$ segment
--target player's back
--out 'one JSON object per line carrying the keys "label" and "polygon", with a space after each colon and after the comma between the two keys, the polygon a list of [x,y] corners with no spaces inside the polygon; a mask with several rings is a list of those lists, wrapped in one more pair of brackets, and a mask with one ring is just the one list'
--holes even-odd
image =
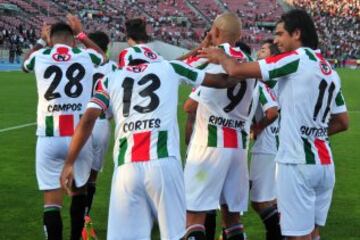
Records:
{"label": "player's back", "polygon": [[[102,88],[106,89],[114,117],[116,124],[116,145],[114,150],[119,156],[114,158],[119,159],[119,164],[130,162],[145,161],[171,156],[179,158],[179,139],[177,119],[178,87],[182,80],[189,83],[200,84],[204,76],[203,73],[194,71],[184,64],[177,61],[160,61],[149,64],[142,64],[134,66],[128,66],[105,77],[97,88],[97,93]],[[116,152],[120,149],[119,153]]]}
{"label": "player's back", "polygon": [[38,124],[37,135],[42,136],[71,136],[91,96],[93,68],[94,62],[98,61],[99,63],[103,60],[95,54],[78,48],[72,48],[66,45],[61,44],[57,44],[51,48],[41,49],[33,53],[24,65],[27,70],[34,70],[37,82],[38,97],[37,120]]}
{"label": "player's back", "polygon": [[274,75],[279,74],[283,74],[290,70],[293,73],[287,76],[278,83],[279,93],[279,102],[281,109],[281,113],[280,120],[281,124],[279,137],[280,139],[280,146],[277,160],[286,162],[291,161],[298,163],[319,164],[327,164],[332,162],[332,156],[328,139],[327,131],[330,115],[334,112],[337,105],[345,105],[338,103],[343,101],[340,89],[340,80],[337,74],[319,52],[306,48],[301,48],[287,54],[284,59],[268,58],[266,62],[277,61],[288,62],[279,70],[273,71]]}
{"label": "player's back", "polygon": [[[257,83],[252,79],[247,79],[233,87],[226,89],[216,89],[201,86],[192,93],[190,97],[199,102],[197,110],[196,120],[192,137],[191,144],[212,147],[237,148],[246,148],[248,136],[250,128],[250,114],[252,103],[253,93]],[[251,60],[238,48],[234,48],[227,44],[223,44],[218,47],[223,48],[226,53],[239,61],[245,62]],[[226,73],[221,65],[213,64],[208,64],[202,69],[208,73]]]}

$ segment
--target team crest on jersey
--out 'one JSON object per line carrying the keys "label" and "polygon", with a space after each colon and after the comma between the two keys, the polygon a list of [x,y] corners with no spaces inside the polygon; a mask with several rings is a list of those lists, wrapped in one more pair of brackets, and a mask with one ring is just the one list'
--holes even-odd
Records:
{"label": "team crest on jersey", "polygon": [[141,65],[132,66],[128,66],[126,69],[126,70],[131,72],[138,73],[145,71],[145,69],[149,66],[146,64],[139,64]]}
{"label": "team crest on jersey", "polygon": [[52,56],[53,59],[58,62],[65,62],[70,60],[71,59],[71,55],[69,53],[69,49],[65,47],[60,47],[58,48],[57,48],[55,53]]}
{"label": "team crest on jersey", "polygon": [[322,60],[321,62],[320,60],[320,66],[321,72],[325,75],[330,75],[332,72],[331,66],[329,66],[329,65],[326,61]]}
{"label": "team crest on jersey", "polygon": [[144,51],[144,55],[149,58],[153,60],[157,59],[157,55],[150,49],[145,47],[141,47],[146,51]]}

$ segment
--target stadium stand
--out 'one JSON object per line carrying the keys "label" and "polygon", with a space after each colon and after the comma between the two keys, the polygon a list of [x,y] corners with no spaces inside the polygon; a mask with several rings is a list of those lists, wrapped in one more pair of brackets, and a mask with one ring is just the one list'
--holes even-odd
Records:
{"label": "stadium stand", "polygon": [[[22,47],[27,48],[36,40],[43,21],[51,23],[63,19],[67,12],[75,13],[81,16],[87,31],[106,29],[113,41],[125,41],[123,25],[127,18],[141,17],[147,20],[151,38],[186,48],[192,48],[199,42],[212,21],[219,13],[228,10],[236,12],[241,18],[243,23],[243,33],[242,40],[254,48],[258,47],[261,41],[272,36],[272,31],[278,18],[284,11],[279,1],[271,0],[211,0],[207,1],[193,0],[132,0],[128,1],[120,0],[61,0],[57,1],[39,0],[0,0],[0,6],[4,4],[15,6],[18,10],[16,13],[7,11],[0,15],[0,48],[7,49],[13,44],[21,44]],[[358,0],[282,0],[290,7],[304,8],[310,12],[313,16],[320,34],[321,47],[327,58],[337,59],[342,62],[349,58],[360,58],[360,5]]]}

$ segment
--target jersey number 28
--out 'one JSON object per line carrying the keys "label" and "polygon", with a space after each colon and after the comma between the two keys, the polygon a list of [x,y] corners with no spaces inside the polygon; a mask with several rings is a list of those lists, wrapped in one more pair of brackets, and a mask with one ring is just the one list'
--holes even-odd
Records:
{"label": "jersey number 28", "polygon": [[[75,64],[70,65],[68,69],[66,70],[65,75],[68,82],[65,86],[64,91],[67,96],[72,98],[76,98],[80,96],[83,90],[83,87],[80,82],[85,76],[85,69],[82,65],[78,63],[73,63]],[[55,65],[51,65],[45,70],[44,75],[44,79],[49,79],[54,74],[54,78],[46,92],[44,96],[47,101],[62,97],[59,92],[55,92],[56,89],[63,77],[63,73],[60,67]]]}

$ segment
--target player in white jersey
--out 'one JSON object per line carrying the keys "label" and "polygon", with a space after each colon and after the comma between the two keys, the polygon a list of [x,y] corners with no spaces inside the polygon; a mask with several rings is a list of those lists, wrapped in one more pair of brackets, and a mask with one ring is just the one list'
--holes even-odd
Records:
{"label": "player in white jersey", "polygon": [[276,25],[275,36],[275,42],[283,54],[261,60],[257,62],[240,64],[229,58],[222,52],[216,49],[203,49],[201,56],[206,57],[212,62],[220,63],[231,76],[254,77],[261,78],[267,82],[277,81],[279,92],[279,103],[281,110],[281,115],[279,137],[280,143],[276,159],[277,164],[276,183],[277,198],[280,216],[281,233],[289,239],[319,239],[319,234],[313,232],[319,226],[324,226],[331,201],[335,180],[333,159],[329,142],[328,136],[346,130],[348,126],[348,115],[342,94],[340,80],[338,75],[324,58],[319,51],[315,51],[318,45],[318,37],[311,17],[304,10],[293,10],[284,14]]}
{"label": "player in white jersey", "polygon": [[[277,152],[278,140],[278,133],[279,129],[277,120],[271,123],[271,120],[276,118],[278,114],[278,107],[271,108],[265,112],[259,104],[256,109],[253,121],[252,129],[254,138],[255,140],[251,150],[252,154],[252,157],[250,165],[250,198],[252,207],[260,216],[266,229],[266,240],[272,240],[281,239],[281,232],[279,222],[279,216],[276,203],[275,188],[275,157]],[[271,39],[264,41],[260,49],[257,54],[258,59],[263,59],[267,57],[279,54],[279,51]],[[272,94],[274,98],[269,101],[276,101],[276,85],[272,86],[272,90],[262,82],[261,88],[267,88]],[[263,101],[264,97],[258,100]]]}
{"label": "player in white jersey", "polygon": [[136,56],[139,54],[147,56],[151,60],[149,61],[155,60],[156,55],[153,55],[154,51],[149,48],[146,44],[149,40],[149,36],[147,35],[146,28],[146,22],[140,18],[131,19],[125,22],[125,29],[128,46],[133,47],[133,51],[127,51],[126,49],[120,52],[118,62],[118,66],[121,67],[127,66],[132,59],[136,59],[143,56]]}
{"label": "player in white jersey", "polygon": [[[235,81],[228,80],[224,74],[213,75],[194,69],[179,61],[168,62],[159,58],[148,65],[144,59],[133,59],[134,66],[127,66],[115,72],[104,77],[97,85],[97,90],[75,132],[61,178],[62,186],[67,189],[72,177],[73,165],[78,154],[90,135],[94,124],[100,114],[111,109],[116,123],[114,153],[115,168],[113,177],[110,201],[107,239],[150,239],[151,230],[154,219],[158,220],[162,239],[180,239],[185,234],[185,202],[182,167],[180,160],[177,115],[178,87],[181,82],[196,85],[203,84],[208,86],[227,87]],[[130,48],[126,50],[132,51],[134,49]]]}
{"label": "player in white jersey", "polygon": [[[249,186],[247,164],[247,150],[251,119],[250,114],[252,97],[256,83],[252,80],[247,80],[229,89],[213,89],[201,86],[191,93],[190,98],[184,106],[189,115],[196,114],[191,138],[188,149],[184,174],[187,206],[187,232],[186,239],[196,238],[194,239],[212,238],[210,230],[205,228],[205,218],[208,211],[216,209],[221,205],[225,236],[231,236],[243,239],[245,234],[240,219],[240,211],[247,211]],[[216,18],[212,27],[207,37],[213,45],[223,49],[228,55],[239,61],[247,61],[251,60],[238,48],[232,47],[240,36],[241,26],[240,19],[233,13],[224,13]],[[206,59],[202,59],[195,56],[187,59],[185,62],[193,66],[200,68],[209,73],[220,73],[225,72],[220,65],[209,64]],[[208,219],[216,216],[208,214]]]}
{"label": "player in white jersey", "polygon": [[[98,173],[102,168],[104,163],[105,154],[107,152],[110,134],[110,120],[111,116],[103,114],[97,120],[93,129],[92,137],[93,149],[93,162],[91,171],[89,179],[87,185],[87,208],[86,215],[89,215],[91,208],[93,199],[96,189],[96,181]],[[115,71],[117,68],[116,62],[110,60],[95,68],[92,80],[93,80],[93,92],[95,92],[95,88],[96,82],[108,74]],[[93,41],[106,53],[108,49],[108,45],[110,41],[106,33],[99,31],[89,33],[88,37]]]}
{"label": "player in white jersey", "polygon": [[[39,40],[39,43],[24,60],[23,68],[26,72],[31,71],[35,72],[38,94],[37,121],[36,172],[39,188],[44,194],[44,213],[43,217],[45,234],[49,240],[56,239],[62,239],[62,223],[60,212],[63,201],[63,192],[61,188],[59,178],[69,144],[75,128],[85,110],[87,104],[91,97],[92,83],[92,78],[94,66],[102,63],[103,59],[102,55],[93,50],[85,51],[75,47],[75,35],[81,33],[80,39],[85,46],[96,48],[101,51],[82,31],[81,22],[74,16],[68,16],[69,25],[61,22],[53,25],[49,29],[45,25],[42,34],[43,40]],[[89,176],[92,160],[91,142],[89,141],[79,155],[77,163],[74,167],[75,176],[74,193],[71,204],[71,240],[79,240],[84,218],[86,198],[84,188]],[[49,47],[43,48],[44,39],[49,39]]]}

